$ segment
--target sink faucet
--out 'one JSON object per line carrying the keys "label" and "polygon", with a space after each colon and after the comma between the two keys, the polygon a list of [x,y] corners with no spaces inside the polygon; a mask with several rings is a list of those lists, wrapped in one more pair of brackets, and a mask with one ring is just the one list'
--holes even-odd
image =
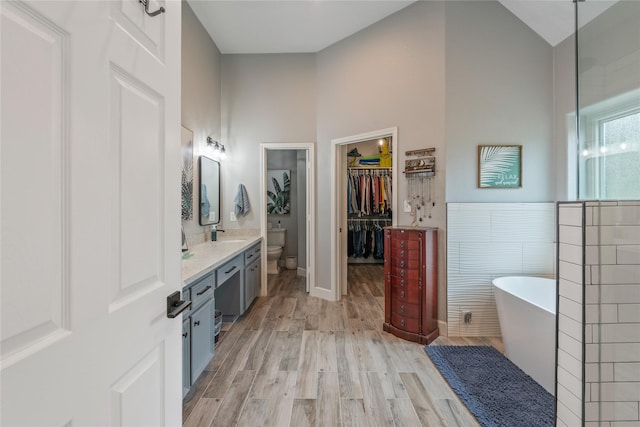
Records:
{"label": "sink faucet", "polygon": [[219,229],[218,229],[216,225],[213,225],[211,231],[211,241],[217,241],[217,232],[225,232],[225,230]]}

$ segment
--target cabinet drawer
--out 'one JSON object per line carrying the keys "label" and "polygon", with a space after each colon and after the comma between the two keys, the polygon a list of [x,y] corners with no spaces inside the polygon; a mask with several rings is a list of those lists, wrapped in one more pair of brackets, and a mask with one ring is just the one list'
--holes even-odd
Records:
{"label": "cabinet drawer", "polygon": [[396,257],[391,257],[390,263],[392,267],[397,267],[407,269],[420,269],[420,261],[417,256],[415,258],[411,258],[407,257],[406,258]]}
{"label": "cabinet drawer", "polygon": [[420,301],[419,293],[419,289],[416,287],[401,287],[391,286],[391,299],[394,303],[397,301],[404,303],[414,304],[418,305]]}
{"label": "cabinet drawer", "polygon": [[390,273],[392,277],[394,276],[396,277],[417,285],[417,283],[420,277],[420,269],[415,269],[401,268],[392,264],[390,267]]}
{"label": "cabinet drawer", "polygon": [[415,261],[420,261],[420,251],[416,249],[400,248],[391,248],[391,259],[399,259]]}
{"label": "cabinet drawer", "polygon": [[405,317],[409,317],[415,319],[419,319],[420,309],[419,304],[412,304],[405,301],[399,300],[401,299],[397,299],[392,301],[392,308],[393,312],[398,314],[400,316]]}
{"label": "cabinet drawer", "polygon": [[258,244],[244,252],[244,256],[245,266],[247,266],[251,263],[255,261],[256,259],[260,258],[261,252],[261,246],[262,245]]}
{"label": "cabinet drawer", "polygon": [[204,302],[212,298],[215,287],[215,280],[213,274],[210,274],[205,277],[201,279],[190,287],[189,290],[191,301],[192,301],[191,310],[194,310],[200,305]]}
{"label": "cabinet drawer", "polygon": [[420,240],[404,239],[391,239],[391,249],[393,253],[399,252],[403,250],[419,251],[420,245]]}
{"label": "cabinet drawer", "polygon": [[408,332],[419,333],[419,320],[416,318],[412,318],[401,315],[397,313],[391,313],[391,324],[396,327],[403,330]]}
{"label": "cabinet drawer", "polygon": [[217,268],[216,272],[217,278],[217,287],[219,287],[227,280],[235,274],[241,271],[244,265],[244,256],[241,254],[221,266]]}

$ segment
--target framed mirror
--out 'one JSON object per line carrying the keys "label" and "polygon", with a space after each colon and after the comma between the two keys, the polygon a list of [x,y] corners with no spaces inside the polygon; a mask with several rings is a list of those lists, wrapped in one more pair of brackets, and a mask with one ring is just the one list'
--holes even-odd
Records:
{"label": "framed mirror", "polygon": [[220,221],[220,163],[205,156],[199,156],[199,163],[200,185],[200,198],[199,221],[200,225],[205,225],[218,224]]}

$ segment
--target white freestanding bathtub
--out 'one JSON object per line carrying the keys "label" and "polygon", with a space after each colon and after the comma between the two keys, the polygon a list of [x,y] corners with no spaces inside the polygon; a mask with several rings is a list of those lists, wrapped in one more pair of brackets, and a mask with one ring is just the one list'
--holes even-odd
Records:
{"label": "white freestanding bathtub", "polygon": [[555,383],[556,305],[556,280],[534,277],[520,277],[514,276],[497,278],[492,281],[505,352],[508,358],[552,394],[554,394]]}

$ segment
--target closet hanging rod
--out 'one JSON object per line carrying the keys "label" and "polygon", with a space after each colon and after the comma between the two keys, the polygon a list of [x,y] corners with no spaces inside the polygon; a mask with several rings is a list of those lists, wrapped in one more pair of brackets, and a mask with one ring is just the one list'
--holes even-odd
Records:
{"label": "closet hanging rod", "polygon": [[365,166],[351,166],[347,168],[349,169],[366,170],[390,170],[393,168],[391,167],[379,167],[373,166],[369,167]]}
{"label": "closet hanging rod", "polygon": [[389,222],[393,220],[390,218],[348,218],[348,221],[360,221],[379,222]]}

